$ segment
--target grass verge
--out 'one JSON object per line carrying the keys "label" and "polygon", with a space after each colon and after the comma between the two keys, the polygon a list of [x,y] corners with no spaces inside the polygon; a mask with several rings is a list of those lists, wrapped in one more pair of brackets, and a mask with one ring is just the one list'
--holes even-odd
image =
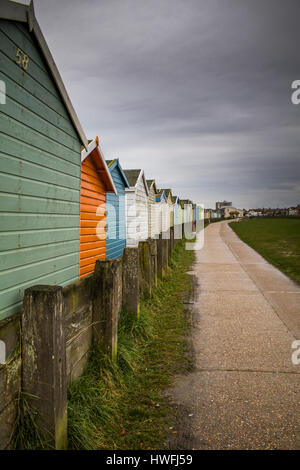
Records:
{"label": "grass verge", "polygon": [[294,280],[300,284],[300,219],[284,218],[279,218],[256,218],[235,223],[231,223],[230,226],[240,238],[259,253],[268,261]]}
{"label": "grass verge", "polygon": [[70,449],[162,449],[167,447],[167,439],[172,427],[172,416],[171,407],[163,393],[171,383],[174,373],[189,369],[190,361],[187,353],[188,347],[186,337],[189,321],[183,301],[192,289],[192,279],[186,272],[194,259],[194,252],[184,250],[184,241],[180,241],[174,251],[168,273],[155,289],[151,299],[141,303],[141,316],[139,321],[133,316],[124,312],[120,315],[118,338],[118,359],[116,363],[112,362],[98,350],[93,348],[86,368],[82,376],[68,387],[68,436]]}

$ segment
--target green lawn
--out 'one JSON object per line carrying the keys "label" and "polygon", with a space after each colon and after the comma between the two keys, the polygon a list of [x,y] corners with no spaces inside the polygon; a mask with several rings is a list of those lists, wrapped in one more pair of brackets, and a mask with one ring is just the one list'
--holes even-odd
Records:
{"label": "green lawn", "polygon": [[268,261],[297,282],[300,283],[300,218],[256,218],[252,219],[230,224],[231,227],[241,239],[253,248],[259,253]]}

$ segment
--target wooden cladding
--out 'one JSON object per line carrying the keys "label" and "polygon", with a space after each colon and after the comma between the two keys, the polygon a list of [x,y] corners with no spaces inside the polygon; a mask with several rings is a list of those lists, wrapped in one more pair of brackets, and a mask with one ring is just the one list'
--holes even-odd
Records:
{"label": "wooden cladding", "polygon": [[38,43],[25,24],[0,18],[0,80],[6,84],[6,104],[0,107],[0,245],[1,249],[0,258],[0,321],[20,311],[25,289],[37,284],[50,285],[68,285],[79,279],[79,235],[80,167],[81,142],[55,82],[46,63]]}
{"label": "wooden cladding", "polygon": [[99,175],[91,155],[86,158],[82,164],[81,175],[81,189],[80,212],[80,278],[93,273],[96,260],[106,257],[106,188]]}

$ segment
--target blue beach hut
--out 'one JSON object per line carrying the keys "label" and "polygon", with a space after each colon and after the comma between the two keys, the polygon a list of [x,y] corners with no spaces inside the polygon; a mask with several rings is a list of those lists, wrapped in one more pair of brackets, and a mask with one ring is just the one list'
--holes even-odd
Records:
{"label": "blue beach hut", "polygon": [[129,183],[118,159],[106,161],[115,186],[117,190],[117,194],[109,193],[106,194],[106,228],[107,232],[106,241],[106,259],[115,259],[123,256],[123,251],[126,245],[126,226],[125,203],[125,188],[129,188]]}

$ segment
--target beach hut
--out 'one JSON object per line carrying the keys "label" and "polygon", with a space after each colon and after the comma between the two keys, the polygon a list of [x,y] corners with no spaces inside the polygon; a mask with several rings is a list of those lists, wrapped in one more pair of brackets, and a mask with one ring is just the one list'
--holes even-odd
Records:
{"label": "beach hut", "polygon": [[147,180],[148,192],[149,192],[148,203],[148,221],[149,233],[149,237],[153,238],[157,238],[160,232],[160,217],[159,206],[156,202],[157,191],[156,184],[154,179],[150,180]]}
{"label": "beach hut", "polygon": [[197,205],[194,203],[192,203],[192,217],[193,231],[196,231],[196,215]]}
{"label": "beach hut", "polygon": [[106,198],[106,229],[107,233],[106,244],[106,258],[111,259],[115,259],[123,256],[123,252],[126,245],[126,227],[125,204],[125,189],[129,187],[129,183],[118,159],[106,160],[107,164],[118,194],[107,193]]}
{"label": "beach hut", "polygon": [[183,198],[180,202],[182,210],[182,223],[187,223],[188,221],[188,200],[183,200]]}
{"label": "beach hut", "polygon": [[206,209],[205,207],[204,212],[204,218],[205,220],[209,220],[211,216],[211,209]]}
{"label": "beach hut", "polygon": [[190,200],[186,199],[187,200],[181,200],[181,204],[183,211],[183,223],[191,223],[193,220],[193,212],[192,203]]}
{"label": "beach hut", "polygon": [[165,195],[166,195],[167,205],[166,218],[166,222],[167,230],[174,225],[173,210],[172,191],[170,188],[166,188],[168,189],[164,189]]}
{"label": "beach hut", "polygon": [[181,205],[180,198],[177,196],[172,196],[173,208],[174,228],[174,238],[177,239],[181,239],[182,237],[182,213],[183,211]]}
{"label": "beach hut", "polygon": [[168,226],[167,222],[168,218],[167,215],[168,209],[167,198],[165,193],[163,189],[158,189],[157,192],[156,201],[158,205],[157,204],[157,208],[159,215],[159,233],[165,232],[168,230]]}
{"label": "beach hut", "polygon": [[194,223],[196,220],[196,211],[197,205],[194,203],[192,203],[192,219]]}
{"label": "beach hut", "polygon": [[25,288],[38,284],[59,285],[64,286],[79,279],[80,175],[80,156],[82,146],[87,147],[88,142],[69,98],[59,73],[34,14],[33,3],[27,5],[6,0],[0,0],[0,83],[1,87],[0,122],[0,185],[1,189],[0,206],[0,283],[1,287],[0,304],[0,320],[20,311]]}
{"label": "beach hut", "polygon": [[178,225],[182,223],[181,218],[181,211],[180,198],[177,196],[172,196],[173,210],[173,220],[174,226]]}
{"label": "beach hut", "polygon": [[140,169],[132,169],[128,170],[123,170],[129,183],[130,187],[125,189],[126,211],[126,246],[137,246],[138,242],[148,238],[148,199],[149,193],[144,171]]}
{"label": "beach hut", "polygon": [[197,205],[196,208],[196,222],[197,222],[203,219],[204,217],[204,212],[202,207]]}
{"label": "beach hut", "polygon": [[87,150],[83,150],[81,154],[81,188],[80,211],[80,276],[81,278],[93,273],[96,260],[106,258],[106,197],[107,192],[117,193],[113,180],[99,146],[99,139],[97,138],[89,142]]}

